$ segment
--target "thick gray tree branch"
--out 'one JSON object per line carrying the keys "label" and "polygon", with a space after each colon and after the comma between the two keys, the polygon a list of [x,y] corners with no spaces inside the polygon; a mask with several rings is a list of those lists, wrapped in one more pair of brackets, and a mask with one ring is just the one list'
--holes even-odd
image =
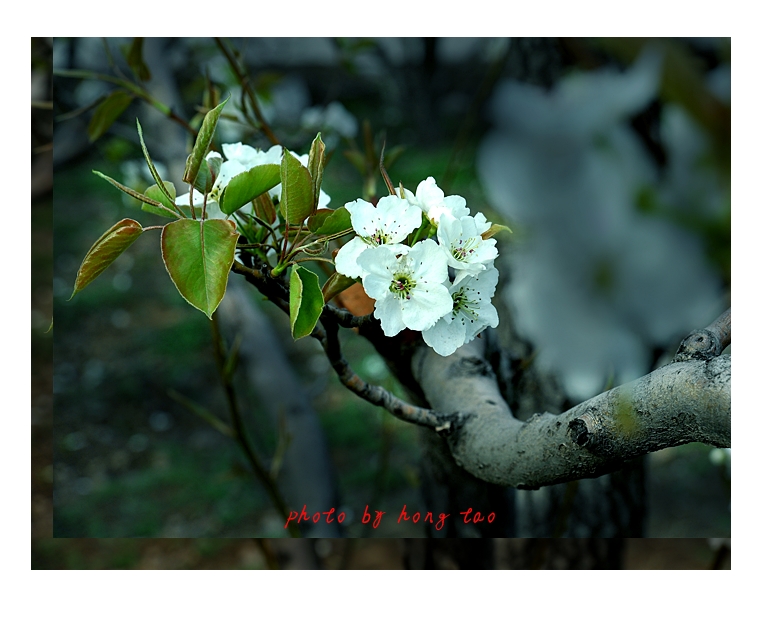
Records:
{"label": "thick gray tree branch", "polygon": [[[322,343],[330,362],[346,387],[372,403],[383,407],[399,418],[431,428],[445,436],[456,464],[478,479],[496,485],[530,489],[604,475],[620,469],[624,462],[667,447],[698,441],[720,447],[730,447],[731,357],[719,354],[730,343],[731,319],[730,309],[705,328],[691,333],[682,343],[673,362],[637,380],[598,395],[558,415],[547,413],[535,414],[524,422],[515,418],[500,392],[499,384],[483,350],[483,341],[474,341],[447,357],[440,357],[427,346],[416,347],[408,370],[430,409],[412,406],[387,393],[384,389],[366,384],[353,372],[341,354],[336,328],[350,323],[326,306],[321,319],[325,330],[317,326],[311,335]],[[286,297],[271,277],[259,269],[234,262],[233,271],[241,273],[287,313]],[[358,322],[361,331],[378,347],[386,340],[377,341],[366,327],[373,323],[367,316]]]}
{"label": "thick gray tree branch", "polygon": [[434,411],[455,415],[448,443],[457,464],[480,479],[497,484],[530,489],[605,474],[620,468],[624,461],[667,447],[693,442],[701,442],[721,447],[730,447],[730,393],[731,375],[730,356],[672,363],[637,380],[597,396],[559,415],[537,414],[524,423],[515,419],[501,395],[492,369],[484,359],[478,342],[472,342],[447,358],[440,357],[428,348],[419,349],[413,361],[413,372]]}

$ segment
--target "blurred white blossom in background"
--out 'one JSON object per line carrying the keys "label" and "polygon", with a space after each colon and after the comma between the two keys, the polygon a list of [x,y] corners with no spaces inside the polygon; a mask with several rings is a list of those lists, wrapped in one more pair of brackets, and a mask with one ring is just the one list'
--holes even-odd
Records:
{"label": "blurred white blossom in background", "polygon": [[682,109],[670,104],[663,107],[662,133],[669,166],[659,180],[655,163],[627,121],[657,97],[662,59],[647,50],[628,70],[621,72],[608,69],[572,74],[548,91],[528,84],[505,80],[497,86],[490,106],[494,127],[479,147],[478,171],[491,204],[501,212],[517,233],[501,254],[510,256],[509,284],[503,290],[520,332],[538,346],[537,365],[558,372],[568,394],[575,399],[585,399],[600,391],[612,372],[620,383],[649,372],[653,345],[667,346],[690,331],[709,324],[725,307],[719,273],[707,261],[701,238],[670,221],[636,209],[643,188],[651,188],[657,197],[671,204],[689,204],[690,209],[714,211],[721,207],[721,187],[709,174],[696,175],[695,159],[706,147],[707,141]]}

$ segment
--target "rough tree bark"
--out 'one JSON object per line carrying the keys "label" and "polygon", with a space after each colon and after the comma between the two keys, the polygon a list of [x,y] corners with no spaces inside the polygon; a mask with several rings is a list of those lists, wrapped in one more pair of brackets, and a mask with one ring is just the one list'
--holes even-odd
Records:
{"label": "rough tree bark", "polygon": [[450,422],[447,443],[457,464],[480,479],[499,485],[528,489],[601,475],[618,469],[624,461],[661,449],[689,442],[702,442],[726,448],[730,443],[730,356],[726,355],[703,361],[674,362],[642,378],[597,396],[559,415],[539,413],[524,423],[516,419],[500,393],[495,374],[484,357],[482,349],[475,340],[444,359],[425,347],[417,350],[412,369],[431,407]]}

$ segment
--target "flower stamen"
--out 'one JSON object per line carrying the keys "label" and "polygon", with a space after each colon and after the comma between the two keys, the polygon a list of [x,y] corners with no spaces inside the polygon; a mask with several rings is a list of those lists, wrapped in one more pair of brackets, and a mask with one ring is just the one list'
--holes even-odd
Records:
{"label": "flower stamen", "polygon": [[452,256],[458,261],[464,261],[475,252],[480,242],[481,238],[472,237],[464,241],[461,239],[458,240],[458,244],[452,248]]}
{"label": "flower stamen", "polygon": [[397,298],[410,300],[412,291],[415,287],[416,283],[411,279],[409,275],[402,273],[398,274],[395,274],[390,284],[389,289]]}

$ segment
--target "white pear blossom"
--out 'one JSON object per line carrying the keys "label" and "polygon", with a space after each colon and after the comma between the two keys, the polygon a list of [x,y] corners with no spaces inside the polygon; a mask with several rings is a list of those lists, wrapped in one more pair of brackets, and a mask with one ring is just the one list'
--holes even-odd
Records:
{"label": "white pear blossom", "polygon": [[336,271],[352,278],[363,277],[365,272],[357,261],[361,254],[368,249],[382,245],[391,245],[396,252],[406,252],[407,247],[401,244],[408,235],[422,224],[422,213],[419,207],[410,204],[407,200],[394,196],[385,196],[379,200],[376,207],[360,198],[345,205],[351,216],[352,226],[357,235],[340,249],[335,259]]}
{"label": "white pear blossom", "polygon": [[245,170],[264,164],[275,164],[279,165],[282,155],[282,147],[279,145],[275,145],[265,152],[265,151],[238,142],[233,144],[223,144],[222,149],[227,161],[236,161],[243,165]]}
{"label": "white pear blossom", "polygon": [[422,333],[424,341],[441,356],[449,356],[463,345],[471,341],[488,326],[496,327],[499,322],[497,311],[490,301],[495,294],[499,273],[493,265],[478,274],[464,277],[459,284],[453,284],[448,288],[453,302],[452,311],[443,316],[436,324]]}
{"label": "white pear blossom", "polygon": [[367,295],[376,300],[374,314],[380,321],[385,336],[394,336],[406,328],[422,331],[430,328],[443,316],[453,310],[453,300],[447,287],[448,275],[446,256],[439,245],[433,239],[427,239],[409,248],[395,249],[387,244],[368,249],[359,256],[358,263],[364,272],[363,285]]}
{"label": "white pear blossom", "polygon": [[496,241],[493,237],[485,240],[480,235],[489,229],[491,225],[480,211],[475,217],[469,216],[454,218],[445,213],[441,215],[437,235],[438,240],[448,257],[448,264],[456,270],[455,285],[468,275],[473,276],[486,269],[487,265],[491,264],[497,256]]}
{"label": "white pear blossom", "polygon": [[[207,217],[223,219],[232,217],[223,213],[219,207],[219,199],[224,189],[232,178],[258,165],[270,163],[279,165],[282,149],[279,145],[271,147],[267,152],[239,143],[221,145],[226,160],[221,163],[218,176],[212,188],[207,197]],[[193,196],[193,203],[195,207],[203,207],[204,196],[202,192],[194,189]],[[190,192],[176,198],[177,205],[189,206]],[[215,159],[222,160],[222,156],[216,152],[210,152],[206,158],[209,163]]]}
{"label": "white pear blossom", "polygon": [[434,178],[429,176],[426,180],[420,182],[414,194],[410,190],[404,189],[405,198],[411,203],[420,207],[426,215],[434,224],[438,225],[442,214],[447,214],[454,218],[460,218],[470,214],[469,208],[467,208],[465,199],[457,195],[445,196],[443,191],[438,187]]}

